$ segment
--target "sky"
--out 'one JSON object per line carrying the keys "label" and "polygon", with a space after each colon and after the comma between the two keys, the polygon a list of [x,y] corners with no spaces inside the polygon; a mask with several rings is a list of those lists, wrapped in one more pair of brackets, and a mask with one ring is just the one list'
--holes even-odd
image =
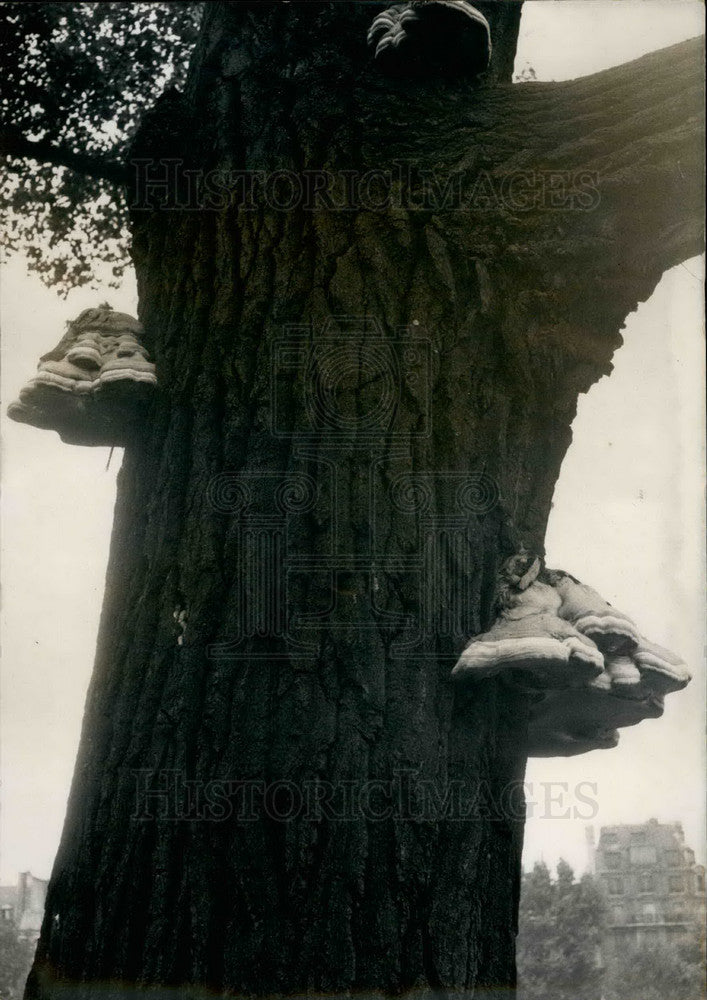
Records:
{"label": "sky", "polygon": [[[687,840],[704,859],[704,592],[704,363],[702,309],[703,263],[695,258],[667,273],[652,298],[628,318],[614,373],[581,398],[571,446],[558,483],[547,538],[548,565],[566,570],[598,589],[613,604],[630,614],[650,638],[681,653],[695,676],[687,690],[667,697],[665,717],[623,730],[619,748],[568,759],[531,760],[527,776],[531,816],[526,827],[525,865],[542,859],[552,866],[563,856],[578,872],[586,868],[585,827],[655,819],[684,822]],[[54,434],[10,422],[3,412],[34,372],[39,355],[57,344],[67,319],[106,299],[117,309],[135,313],[136,295],[132,277],[117,293],[105,285],[75,291],[64,301],[28,273],[23,259],[5,261],[0,272],[0,319],[2,323],[2,606],[0,882],[14,883],[20,870],[48,878],[59,839],[78,742],[85,695],[91,671],[104,584],[120,451],[108,463],[109,449],[68,447]],[[562,80],[600,70],[703,32],[704,6],[697,0],[535,0],[526,4],[517,70],[532,66],[540,80]]]}

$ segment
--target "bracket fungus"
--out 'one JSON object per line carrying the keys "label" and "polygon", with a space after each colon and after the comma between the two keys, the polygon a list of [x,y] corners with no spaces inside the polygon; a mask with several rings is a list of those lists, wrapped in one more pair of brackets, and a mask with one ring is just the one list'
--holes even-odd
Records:
{"label": "bracket fungus", "polygon": [[587,683],[604,671],[603,655],[592,641],[559,616],[561,598],[553,587],[539,580],[540,563],[538,559],[531,560],[521,554],[509,560],[501,574],[498,617],[489,631],[473,638],[457,662],[452,675],[456,681],[480,679],[501,674],[518,683],[524,678],[528,687],[555,688]]}
{"label": "bracket fungus", "polygon": [[476,77],[487,69],[491,58],[491,31],[487,18],[467,0],[409,0],[390,7],[376,16],[368,32],[368,43],[381,70],[392,76],[411,76],[442,75],[450,77]]}
{"label": "bracket fungus", "polygon": [[541,757],[554,756],[570,756],[596,749],[607,749],[615,747],[619,741],[618,729],[636,724],[648,718],[659,718],[663,713],[664,708],[662,695],[650,694],[640,699],[623,697],[595,688],[580,689],[549,692],[545,697],[531,708],[528,736],[528,755]]}
{"label": "bracket fungus", "polygon": [[633,654],[633,659],[640,673],[642,682],[646,687],[666,695],[682,689],[689,683],[691,677],[685,664],[680,658],[668,650],[640,636],[638,645]]}
{"label": "bracket fungus", "polygon": [[141,339],[144,331],[135,318],[104,305],[96,309],[86,309],[68,325],[67,332],[55,348],[40,358],[37,373],[21,391],[19,399],[8,406],[8,416],[13,420],[43,429],[55,430],[65,443],[94,446],[124,446],[130,438],[132,430],[140,421],[157,384],[155,368]]}
{"label": "bracket fungus", "polygon": [[615,609],[594,590],[563,571],[548,571],[548,579],[562,599],[560,614],[580,631],[591,638],[603,652],[616,653],[631,651],[638,645],[639,633],[635,623],[626,615]]}
{"label": "bracket fungus", "polygon": [[468,682],[495,676],[532,693],[527,746],[529,756],[568,756],[618,745],[618,729],[663,715],[664,695],[685,688],[691,677],[684,663],[671,652],[643,638],[630,618],[606,603],[598,593],[562,571],[541,569],[541,563],[523,551],[507,560],[498,577],[497,617],[490,631],[473,638],[462,653],[451,675],[456,682]]}

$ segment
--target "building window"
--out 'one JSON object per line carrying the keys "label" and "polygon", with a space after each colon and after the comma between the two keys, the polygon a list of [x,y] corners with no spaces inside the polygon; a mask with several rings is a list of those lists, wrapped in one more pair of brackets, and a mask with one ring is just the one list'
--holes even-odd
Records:
{"label": "building window", "polygon": [[606,868],[613,870],[621,869],[621,855],[617,852],[607,852],[605,856]]}
{"label": "building window", "polygon": [[684,887],[682,878],[678,876],[671,876],[669,879],[669,892],[682,892]]}
{"label": "building window", "polygon": [[622,879],[616,878],[611,878],[607,880],[607,886],[609,894],[616,895],[622,894],[624,891],[623,883]]}
{"label": "building window", "polygon": [[666,851],[666,864],[670,867],[679,867],[681,862],[680,853],[674,850]]}
{"label": "building window", "polygon": [[653,876],[649,874],[642,874],[639,878],[638,887],[638,891],[642,893],[655,892],[655,880]]}
{"label": "building window", "polygon": [[696,889],[697,893],[705,891],[705,876],[701,873],[697,873],[696,878]]}
{"label": "building window", "polygon": [[650,865],[655,864],[657,860],[657,856],[655,848],[648,846],[631,846],[630,851],[630,860],[632,865]]}

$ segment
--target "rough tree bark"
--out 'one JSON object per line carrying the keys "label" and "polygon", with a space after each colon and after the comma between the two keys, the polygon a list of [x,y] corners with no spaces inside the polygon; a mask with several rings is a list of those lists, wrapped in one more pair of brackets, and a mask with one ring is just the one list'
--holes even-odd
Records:
{"label": "rough tree bark", "polygon": [[[514,940],[522,834],[522,803],[507,791],[523,779],[526,702],[491,680],[467,692],[452,689],[448,675],[467,637],[490,625],[497,567],[521,543],[541,552],[555,482],[567,448],[578,395],[609,370],[625,316],[650,295],[664,270],[700,251],[700,46],[689,43],[567,85],[389,82],[378,77],[362,46],[371,9],[356,4],[210,4],[184,101],[151,123],[135,146],[140,158],[175,156],[198,170],[328,170],[334,178],[361,177],[395,202],[374,210],[358,191],[348,212],[320,200],[314,211],[297,192],[287,210],[263,204],[134,212],[134,241],[142,314],[162,383],[151,422],[125,452],[99,643],[71,800],[28,997],[126,997],[145,987],[158,996],[329,994],[451,996],[514,995]],[[508,50],[498,44],[498,79],[508,79]],[[500,25],[513,43],[518,20]],[[399,183],[400,163],[417,165]]]}

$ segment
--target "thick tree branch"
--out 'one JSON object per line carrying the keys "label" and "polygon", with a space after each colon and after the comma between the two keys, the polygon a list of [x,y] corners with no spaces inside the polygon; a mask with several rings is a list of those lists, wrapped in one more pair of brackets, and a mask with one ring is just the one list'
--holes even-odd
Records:
{"label": "thick tree branch", "polygon": [[[387,98],[376,88],[367,99],[369,114],[364,158],[380,161],[382,149],[388,162],[404,157],[448,176],[457,170],[465,173],[467,192],[483,170],[500,182],[494,189],[505,193],[500,206],[510,217],[533,218],[532,231],[544,230],[547,238],[555,231],[566,250],[570,230],[590,241],[600,233],[635,256],[655,255],[666,267],[701,250],[703,98],[703,41],[696,39],[654,53],[620,67],[564,84],[524,84],[478,92],[461,87],[418,93],[416,101],[400,101],[402,86]],[[514,192],[508,181],[529,171],[548,175],[555,171],[594,175],[600,196],[570,212],[561,197],[522,204],[520,179]],[[472,198],[468,209],[487,208]],[[641,242],[632,239],[640,229]],[[596,220],[587,227],[590,214]]]}
{"label": "thick tree branch", "polygon": [[47,140],[30,140],[15,126],[7,124],[0,124],[0,155],[10,157],[31,159],[39,162],[65,167],[79,173],[93,178],[105,180],[116,185],[123,185],[127,182],[128,176],[123,164],[91,154],[82,153],[56,146]]}
{"label": "thick tree branch", "polygon": [[703,40],[697,39],[651,54],[632,63],[569,84],[519,87],[503,111],[496,141],[526,133],[523,141],[493,169],[498,176],[529,168],[547,181],[558,170],[561,200],[563,186],[589,183],[597,192],[587,211],[579,204],[555,208],[547,201],[548,182],[542,186],[546,200],[533,215],[529,241],[527,219],[515,225],[521,245],[526,240],[525,266],[518,278],[530,324],[540,308],[554,317],[556,328],[543,330],[546,344],[561,343],[580,364],[587,361],[601,339],[607,369],[626,316],[650,296],[665,271],[704,250],[703,206],[704,190]]}
{"label": "thick tree branch", "polygon": [[525,133],[523,140],[497,169],[506,172],[525,169],[588,172],[596,177],[599,196],[589,228],[585,212],[573,212],[568,228],[589,241],[601,235],[632,262],[640,259],[643,267],[668,267],[702,250],[703,240],[701,207],[703,199],[703,41],[698,38],[649,55],[630,64],[563,85],[524,85],[516,88],[513,99],[503,108],[499,131],[511,135]]}
{"label": "thick tree branch", "polygon": [[[551,391],[561,406],[573,407],[577,390],[583,391],[608,370],[626,316],[651,295],[663,272],[703,250],[703,41],[696,39],[650,54],[631,63],[571,83],[525,84],[480,91],[468,86],[445,87],[435,84],[416,88],[367,81],[357,96],[367,121],[360,142],[360,169],[393,168],[397,161],[412,163],[432,177],[437,192],[451,191],[450,202],[430,206],[430,214],[457,246],[452,268],[459,273],[470,259],[489,273],[496,294],[508,295],[507,322],[527,327],[527,351],[512,361],[534,369],[541,391]],[[460,180],[458,187],[448,186],[452,177]]]}

